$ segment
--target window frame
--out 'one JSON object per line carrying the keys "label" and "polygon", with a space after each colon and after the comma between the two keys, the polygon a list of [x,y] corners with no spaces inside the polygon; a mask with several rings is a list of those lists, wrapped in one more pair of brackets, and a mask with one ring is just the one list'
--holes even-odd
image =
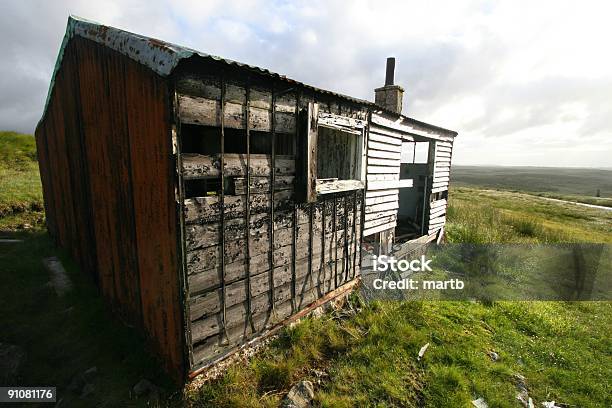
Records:
{"label": "window frame", "polygon": [[[366,172],[366,146],[367,140],[366,133],[368,121],[330,113],[319,112],[319,104],[311,102],[308,106],[305,123],[301,126],[304,131],[299,155],[302,161],[300,168],[303,187],[303,198],[305,202],[315,202],[319,194],[324,195],[338,192],[360,190],[365,188]],[[359,138],[357,144],[356,163],[359,179],[341,180],[319,179],[317,173],[317,157],[318,149],[317,142],[319,126],[351,134]]]}

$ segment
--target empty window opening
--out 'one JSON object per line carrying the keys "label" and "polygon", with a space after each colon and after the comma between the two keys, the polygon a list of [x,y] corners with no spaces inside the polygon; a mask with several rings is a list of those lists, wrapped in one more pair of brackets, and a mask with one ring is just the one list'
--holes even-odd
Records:
{"label": "empty window opening", "polygon": [[424,164],[428,163],[429,149],[429,142],[403,142],[401,146],[401,155],[400,162],[403,164]]}
{"label": "empty window opening", "polygon": [[[217,154],[221,152],[221,130],[217,127],[184,124],[181,127],[181,149],[183,153],[196,153],[206,155]],[[225,153],[232,153],[243,154],[247,153],[246,133],[244,129],[238,129],[228,128],[224,129],[225,147]],[[253,154],[271,154],[271,147],[272,135],[270,132],[252,131],[250,133],[251,140],[250,151]],[[276,133],[276,149],[275,153],[281,155],[294,155],[295,135],[287,133]]]}
{"label": "empty window opening", "polygon": [[428,165],[429,153],[429,142],[403,142],[401,146],[400,169],[400,180],[412,179],[412,187],[406,188],[400,188],[399,195],[399,201],[398,218],[395,233],[395,238],[396,242],[402,242],[419,237],[423,234],[423,226],[426,221],[424,217],[426,205],[425,201],[425,192],[431,179],[428,174],[430,170]]}
{"label": "empty window opening", "polygon": [[317,179],[357,180],[361,180],[360,146],[361,136],[339,130],[323,127],[319,127],[317,137]]}
{"label": "empty window opening", "polygon": [[[272,135],[270,132],[250,131],[251,140],[250,151],[254,154],[271,154],[271,149]],[[280,155],[293,155],[295,150],[295,135],[288,133],[275,133],[275,154]]]}
{"label": "empty window opening", "polygon": [[221,180],[219,176],[215,178],[193,179],[184,181],[185,188],[184,193],[186,198],[202,197],[211,196],[215,196],[220,194],[221,186]]}

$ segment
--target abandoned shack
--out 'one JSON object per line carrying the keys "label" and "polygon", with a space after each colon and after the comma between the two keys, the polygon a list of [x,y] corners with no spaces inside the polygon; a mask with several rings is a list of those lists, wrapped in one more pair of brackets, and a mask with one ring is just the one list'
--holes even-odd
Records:
{"label": "abandoned shack", "polygon": [[77,18],[70,17],[55,69],[43,115],[35,131],[49,232],[57,245],[69,251],[82,270],[91,274],[105,299],[125,322],[141,330],[170,373],[180,382],[223,358],[242,345],[267,333],[348,291],[359,278],[362,242],[380,243],[383,252],[395,243],[432,241],[443,235],[452,148],[455,132],[411,119],[401,114],[403,88],[393,84],[394,60],[388,60],[386,85],[375,90],[375,103],[318,89],[268,71]]}

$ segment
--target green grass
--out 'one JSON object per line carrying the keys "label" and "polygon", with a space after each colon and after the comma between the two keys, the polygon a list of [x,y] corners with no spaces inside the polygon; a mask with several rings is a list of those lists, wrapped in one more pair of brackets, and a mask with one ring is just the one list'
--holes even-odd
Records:
{"label": "green grass", "polygon": [[42,225],[44,221],[42,190],[36,158],[36,150],[34,136],[10,132],[0,132],[0,231],[7,230],[13,230],[30,226],[37,224]]}
{"label": "green grass", "polygon": [[[0,290],[0,342],[19,344],[27,353],[23,374],[15,380],[20,385],[55,385],[66,406],[143,406],[148,402],[131,396],[131,386],[144,377],[165,388],[160,406],[237,407],[275,407],[295,381],[310,377],[315,383],[317,404],[326,407],[382,406],[467,407],[473,398],[484,397],[491,407],[517,407],[514,374],[525,375],[529,393],[540,407],[540,402],[554,400],[583,407],[611,406],[612,344],[609,335],[612,313],[611,302],[409,302],[381,301],[364,304],[355,293],[344,309],[306,320],[283,330],[270,346],[248,361],[235,364],[217,380],[207,382],[199,388],[174,389],[135,331],[119,323],[99,296],[90,277],[82,275],[64,253],[55,249],[44,229],[40,185],[31,136],[2,132],[0,136],[0,236],[25,240],[21,243],[0,245],[0,269],[3,281]],[[611,213],[551,202],[525,194],[461,188],[451,191],[447,231],[450,242],[512,242],[529,243],[579,241],[611,242]],[[64,298],[58,298],[47,285],[49,278],[41,263],[42,257],[59,254],[76,288]],[[99,367],[93,395],[83,400],[66,388],[73,376],[93,366]],[[431,343],[423,360],[418,361],[417,352],[426,343]],[[494,349],[502,358],[494,363],[486,354]]]}
{"label": "green grass", "polygon": [[461,187],[452,189],[450,196],[450,205],[447,216],[449,222],[446,229],[447,239],[452,242],[490,243],[587,242],[612,243],[612,211],[591,208],[549,201],[527,194],[504,191],[485,190]]}
{"label": "green grass", "polygon": [[[318,380],[312,369],[321,367],[330,375],[317,389],[317,401],[321,406],[338,407],[369,406],[393,407],[400,406],[449,407],[467,407],[474,397],[484,397],[492,407],[516,407],[515,399],[517,391],[513,374],[524,375],[532,397],[538,402],[554,400],[583,407],[610,406],[610,381],[612,377],[611,342],[608,335],[612,306],[609,302],[572,303],[556,302],[497,302],[487,306],[476,302],[376,302],[366,306],[350,317],[339,318],[338,313],[315,319],[307,319],[297,326],[287,330],[263,353],[248,363],[234,366],[219,380],[208,383],[189,394],[188,400],[192,406],[243,407],[275,407],[290,384],[304,378]],[[426,343],[431,343],[422,361],[417,361],[418,350]],[[494,350],[502,357],[495,362],[486,354]]]}

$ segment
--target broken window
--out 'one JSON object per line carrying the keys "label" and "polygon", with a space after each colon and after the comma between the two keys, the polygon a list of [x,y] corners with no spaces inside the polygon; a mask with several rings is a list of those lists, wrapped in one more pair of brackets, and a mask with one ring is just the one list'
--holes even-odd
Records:
{"label": "broken window", "polygon": [[318,113],[318,105],[310,103],[303,123],[303,136],[301,137],[299,158],[301,162],[300,168],[303,199],[308,202],[315,202],[318,194],[323,194],[361,189],[365,186],[364,141],[365,121],[328,113]]}

